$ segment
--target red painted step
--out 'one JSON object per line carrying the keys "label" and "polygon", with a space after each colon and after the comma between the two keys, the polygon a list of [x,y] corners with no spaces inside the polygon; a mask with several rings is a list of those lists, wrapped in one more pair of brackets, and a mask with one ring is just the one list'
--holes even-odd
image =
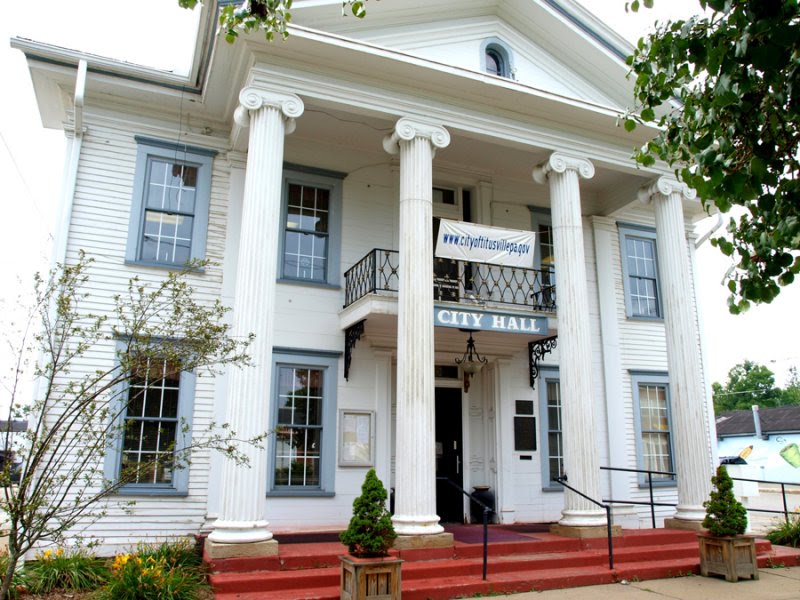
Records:
{"label": "red painted step", "polygon": [[[393,552],[405,561],[402,568],[403,600],[449,600],[454,597],[564,588],[617,582],[623,580],[642,580],[673,577],[699,572],[699,552],[695,533],[670,530],[625,530],[624,535],[614,539],[615,570],[608,569],[607,538],[580,540],[544,533],[531,534],[529,540],[490,543],[487,581],[482,580],[482,545],[456,542],[453,548]],[[280,544],[280,556],[267,559],[226,559],[210,563],[213,573],[210,578],[218,600],[332,600],[339,598],[339,556],[346,551],[339,543]],[[759,566],[800,564],[800,550],[771,546],[767,540],[756,540]]]}

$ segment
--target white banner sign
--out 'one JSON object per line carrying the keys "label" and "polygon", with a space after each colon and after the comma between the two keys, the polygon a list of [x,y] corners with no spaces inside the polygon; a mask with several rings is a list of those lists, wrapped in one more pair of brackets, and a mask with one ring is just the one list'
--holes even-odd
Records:
{"label": "white banner sign", "polygon": [[534,268],[534,232],[513,230],[441,219],[435,251],[436,257],[517,267]]}

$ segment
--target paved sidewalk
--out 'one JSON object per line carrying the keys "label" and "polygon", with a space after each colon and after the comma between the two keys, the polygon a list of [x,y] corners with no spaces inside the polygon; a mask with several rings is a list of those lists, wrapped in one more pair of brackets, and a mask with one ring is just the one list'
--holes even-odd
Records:
{"label": "paved sidewalk", "polygon": [[741,580],[735,583],[726,582],[723,578],[694,576],[666,579],[593,586],[517,594],[506,597],[516,600],[617,600],[660,600],[664,599],[677,600],[757,600],[761,599],[778,600],[800,600],[800,566],[787,568],[759,569],[759,580]]}

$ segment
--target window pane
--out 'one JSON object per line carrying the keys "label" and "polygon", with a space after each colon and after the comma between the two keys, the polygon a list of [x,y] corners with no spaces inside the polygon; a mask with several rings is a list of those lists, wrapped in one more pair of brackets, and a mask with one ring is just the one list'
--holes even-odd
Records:
{"label": "window pane", "polygon": [[126,412],[123,416],[124,432],[122,443],[122,475],[127,478],[126,472],[131,474],[133,483],[172,483],[172,463],[174,448],[177,439],[180,366],[161,359],[144,359],[133,371]]}
{"label": "window pane", "polygon": [[278,412],[278,427],[275,437],[275,463],[274,486],[319,487],[321,450],[324,370],[309,368],[282,366],[278,370],[279,407]]}

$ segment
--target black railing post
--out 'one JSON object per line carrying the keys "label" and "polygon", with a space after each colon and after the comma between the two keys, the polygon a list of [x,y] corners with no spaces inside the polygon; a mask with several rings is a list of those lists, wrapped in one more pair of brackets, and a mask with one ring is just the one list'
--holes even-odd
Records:
{"label": "black railing post", "polygon": [[656,527],[655,513],[654,496],[653,491],[652,472],[648,471],[648,481],[650,501],[651,515],[651,520],[652,528],[655,529]]}
{"label": "black railing post", "polygon": [[482,575],[484,582],[487,578],[487,572],[488,550],[488,522],[489,508],[484,506],[483,513],[483,560]]}
{"label": "black railing post", "polygon": [[782,497],[784,509],[784,514],[786,522],[789,523],[788,508],[786,496],[785,484],[782,481],[781,485]]}
{"label": "black railing post", "polygon": [[606,505],[605,507],[607,515],[607,535],[608,541],[609,563],[609,569],[612,570],[614,569],[613,549],[613,531],[611,517],[611,505]]}

